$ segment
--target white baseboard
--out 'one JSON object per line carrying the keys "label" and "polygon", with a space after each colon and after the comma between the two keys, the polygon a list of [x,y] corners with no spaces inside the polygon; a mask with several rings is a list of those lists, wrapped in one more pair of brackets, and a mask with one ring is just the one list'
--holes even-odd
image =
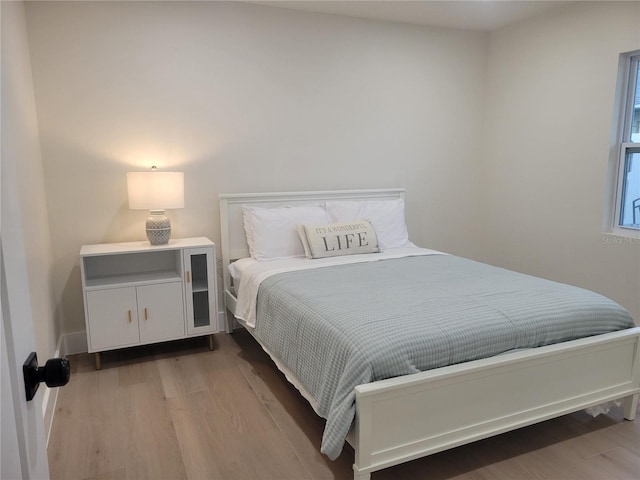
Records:
{"label": "white baseboard", "polygon": [[56,407],[59,390],[59,388],[50,388],[43,385],[44,388],[46,389],[43,398],[43,412],[46,444],[48,448],[48,444],[53,423],[55,409]]}
{"label": "white baseboard", "polygon": [[[45,432],[46,444],[48,448],[48,445],[53,422],[54,414],[58,398],[59,388],[49,388],[43,383],[40,387],[45,389],[42,403],[44,424]],[[58,340],[54,357],[60,357],[62,355],[63,336],[60,336]]]}
{"label": "white baseboard", "polygon": [[225,311],[219,311],[217,320],[218,332],[225,332],[226,330],[226,316]]}
{"label": "white baseboard", "polygon": [[87,337],[85,331],[75,332],[76,333],[65,334],[61,336],[62,342],[62,349],[61,351],[63,355],[71,355],[81,353],[86,353],[88,350]]}

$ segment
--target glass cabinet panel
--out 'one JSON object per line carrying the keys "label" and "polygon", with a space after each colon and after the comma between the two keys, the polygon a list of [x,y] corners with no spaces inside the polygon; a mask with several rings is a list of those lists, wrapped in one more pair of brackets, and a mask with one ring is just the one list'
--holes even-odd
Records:
{"label": "glass cabinet panel", "polygon": [[204,330],[210,330],[213,322],[212,317],[216,313],[211,310],[211,304],[216,293],[215,288],[213,269],[213,259],[215,255],[213,248],[202,248],[198,249],[185,249],[186,284],[186,293],[188,333],[192,334],[200,332]]}
{"label": "glass cabinet panel", "polygon": [[193,318],[195,327],[209,326],[210,324],[209,300],[207,266],[207,255],[204,253],[191,255],[192,294],[193,308]]}

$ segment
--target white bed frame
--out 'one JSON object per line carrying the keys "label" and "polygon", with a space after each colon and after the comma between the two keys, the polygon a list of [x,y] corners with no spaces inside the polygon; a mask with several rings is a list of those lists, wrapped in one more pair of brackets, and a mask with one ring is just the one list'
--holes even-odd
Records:
{"label": "white bed frame", "polygon": [[[635,419],[640,389],[640,326],[631,329],[498,356],[362,385],[356,387],[356,419],[347,441],[355,448],[354,480],[367,480],[374,471],[616,399],[622,399],[624,416],[629,421]],[[233,260],[249,256],[242,220],[241,205],[269,207],[315,203],[332,200],[404,198],[404,189],[369,190],[220,195],[221,243],[223,266],[225,306],[227,310],[227,332],[231,332],[236,299],[227,265]]]}

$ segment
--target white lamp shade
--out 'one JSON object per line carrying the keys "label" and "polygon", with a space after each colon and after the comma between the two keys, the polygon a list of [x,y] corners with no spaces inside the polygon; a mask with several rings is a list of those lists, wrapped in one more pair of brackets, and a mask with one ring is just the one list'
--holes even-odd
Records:
{"label": "white lamp shade", "polygon": [[184,207],[184,173],[180,172],[161,172],[154,171],[150,172],[127,172],[127,178],[129,209],[160,210],[182,208]]}

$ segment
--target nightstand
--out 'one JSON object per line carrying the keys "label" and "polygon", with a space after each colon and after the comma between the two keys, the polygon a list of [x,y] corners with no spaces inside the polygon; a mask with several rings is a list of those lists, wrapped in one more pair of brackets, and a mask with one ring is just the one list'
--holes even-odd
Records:
{"label": "nightstand", "polygon": [[150,245],[147,241],[82,246],[80,253],[82,282],[88,351],[95,354],[96,370],[101,368],[100,352],[134,346],[198,336],[209,335],[209,349],[213,349],[213,333],[218,332],[217,317],[217,294],[215,268],[215,244],[205,237],[198,238],[175,239],[164,245]]}

